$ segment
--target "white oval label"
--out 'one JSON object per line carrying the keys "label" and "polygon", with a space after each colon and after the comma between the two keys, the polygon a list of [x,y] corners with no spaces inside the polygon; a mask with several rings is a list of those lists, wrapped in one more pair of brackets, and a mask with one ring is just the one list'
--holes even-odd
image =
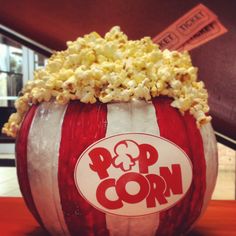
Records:
{"label": "white oval label", "polygon": [[171,207],[184,197],[190,186],[192,181],[192,164],[185,152],[172,142],[161,137],[142,133],[127,133],[108,137],[100,140],[88,147],[79,158],[76,165],[74,175],[77,188],[81,195],[92,205],[96,208],[106,213],[127,216],[137,216],[149,214],[161,211]]}

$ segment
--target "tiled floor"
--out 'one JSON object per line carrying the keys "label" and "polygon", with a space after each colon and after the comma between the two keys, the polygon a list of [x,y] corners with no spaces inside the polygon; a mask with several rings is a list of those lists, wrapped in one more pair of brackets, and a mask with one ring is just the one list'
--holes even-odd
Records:
{"label": "tiled floor", "polygon": [[12,167],[0,167],[0,196],[21,196],[21,194],[18,185],[16,173],[16,169]]}
{"label": "tiled floor", "polygon": [[[230,200],[236,199],[235,186],[235,182],[236,176],[235,178],[236,155],[235,151],[226,147],[221,144],[218,144],[219,156],[219,172],[216,187],[212,198],[215,199],[232,199]],[[0,167],[0,196],[21,196],[21,194],[18,185],[16,174],[16,169],[13,167]],[[0,158],[7,157],[14,158],[14,155],[7,156],[0,153]]]}
{"label": "tiled floor", "polygon": [[236,151],[226,147],[223,145],[218,143],[218,147],[219,165],[218,176],[215,190],[212,197],[214,199],[219,199],[232,200],[236,199],[236,175],[235,177],[236,169]]}

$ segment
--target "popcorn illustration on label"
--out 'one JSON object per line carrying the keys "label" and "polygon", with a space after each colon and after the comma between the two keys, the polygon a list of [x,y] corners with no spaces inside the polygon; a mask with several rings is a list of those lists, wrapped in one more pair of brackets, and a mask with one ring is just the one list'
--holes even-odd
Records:
{"label": "popcorn illustration on label", "polygon": [[164,138],[144,133],[125,133],[102,139],[88,147],[81,155],[77,162],[74,173],[75,183],[79,192],[92,206],[105,213],[126,216],[138,216],[145,215],[165,210],[177,204],[186,194],[192,182],[192,165],[190,159],[182,149],[175,144]]}

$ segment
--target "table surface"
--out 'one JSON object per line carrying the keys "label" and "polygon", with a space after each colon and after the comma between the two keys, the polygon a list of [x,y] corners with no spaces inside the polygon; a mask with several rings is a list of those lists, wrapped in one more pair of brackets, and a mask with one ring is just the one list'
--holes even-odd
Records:
{"label": "table surface", "polygon": [[[45,233],[31,215],[27,209],[22,198],[10,198],[0,197],[0,236],[45,236]],[[236,235],[236,201],[211,201],[206,212],[197,224],[193,231],[187,235],[189,236],[226,236]]]}

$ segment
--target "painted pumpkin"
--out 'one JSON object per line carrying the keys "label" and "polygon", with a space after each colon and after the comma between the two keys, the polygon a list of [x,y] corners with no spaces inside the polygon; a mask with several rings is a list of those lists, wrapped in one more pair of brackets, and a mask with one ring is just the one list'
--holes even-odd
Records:
{"label": "painted pumpkin", "polygon": [[20,187],[27,206],[38,222],[52,235],[114,235],[119,236],[128,235],[132,236],[151,235],[178,235],[189,231],[197,219],[202,215],[212,194],[217,174],[217,154],[215,137],[211,125],[207,123],[198,129],[194,118],[187,112],[183,115],[176,109],[170,106],[171,99],[163,97],[152,99],[152,102],[134,101],[128,103],[94,104],[84,104],[77,101],[71,102],[67,105],[58,105],[53,102],[44,103],[32,106],[25,117],[18,135],[16,147],[17,169]]}

